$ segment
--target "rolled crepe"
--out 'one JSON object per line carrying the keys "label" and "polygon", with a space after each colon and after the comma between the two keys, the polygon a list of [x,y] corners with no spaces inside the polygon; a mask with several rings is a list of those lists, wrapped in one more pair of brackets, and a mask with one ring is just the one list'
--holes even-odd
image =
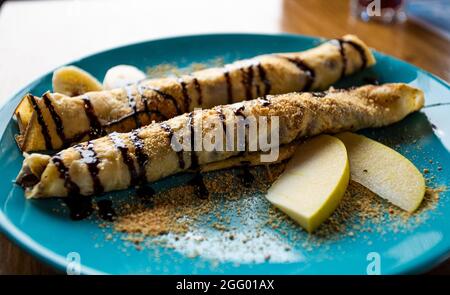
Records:
{"label": "rolled crepe", "polygon": [[375,60],[369,48],[355,36],[347,35],[341,39],[329,41],[315,48],[302,52],[261,55],[247,60],[239,61],[221,68],[210,68],[177,78],[151,79],[123,88],[106,91],[90,92],[80,96],[70,97],[56,93],[45,93],[42,98],[27,94],[15,111],[20,131],[16,138],[18,145],[22,151],[33,151],[59,149],[83,141],[97,138],[113,132],[126,132],[155,121],[162,121],[192,110],[197,107],[210,108],[214,106],[252,99],[270,94],[279,94],[297,91],[320,90],[325,89],[342,77],[373,65]]}
{"label": "rolled crepe", "polygon": [[[29,198],[78,195],[91,195],[109,191],[124,189],[141,183],[154,181],[190,169],[216,170],[225,167],[233,166],[233,157],[242,157],[242,152],[235,149],[228,151],[203,150],[191,151],[177,149],[173,137],[188,138],[188,142],[193,143],[196,136],[203,138],[208,134],[213,134],[225,124],[226,130],[223,139],[234,136],[239,120],[254,118],[260,128],[260,118],[269,118],[267,130],[271,130],[274,115],[278,117],[279,127],[276,131],[279,135],[279,146],[286,147],[298,140],[324,133],[333,133],[358,130],[364,128],[385,126],[401,120],[410,113],[418,110],[423,106],[424,100],[422,91],[404,84],[386,84],[381,86],[370,85],[348,90],[332,90],[318,93],[292,93],[247,101],[184,114],[160,123],[154,123],[128,133],[116,133],[63,150],[53,156],[38,154],[26,155],[17,182],[25,188],[25,195]],[[263,135],[268,143],[271,132],[266,135],[258,133],[256,139],[259,143]],[[251,143],[249,133],[245,138],[246,151]],[[200,133],[196,128],[200,122],[203,126]],[[281,155],[290,154],[282,149]],[[263,150],[259,145],[255,151]]]}

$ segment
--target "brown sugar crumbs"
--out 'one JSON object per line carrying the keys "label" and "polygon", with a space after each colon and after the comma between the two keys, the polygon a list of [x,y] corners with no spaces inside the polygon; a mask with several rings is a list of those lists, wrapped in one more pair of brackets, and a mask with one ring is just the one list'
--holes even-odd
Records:
{"label": "brown sugar crumbs", "polygon": [[[390,204],[359,184],[351,181],[342,201],[331,217],[312,234],[307,234],[292,220],[265,200],[264,195],[271,184],[268,178],[275,179],[283,172],[284,164],[279,164],[268,167],[256,167],[249,169],[256,179],[251,185],[245,186],[239,176],[239,169],[235,169],[206,173],[204,178],[205,184],[210,194],[207,200],[197,197],[192,186],[187,184],[167,189],[154,195],[151,206],[127,201],[117,209],[118,217],[113,226],[114,230],[123,233],[122,239],[137,245],[139,250],[156,245],[178,250],[191,257],[211,252],[211,257],[242,261],[246,257],[253,257],[251,261],[265,261],[265,257],[270,257],[271,261],[291,261],[296,254],[291,244],[285,242],[286,237],[298,244],[308,251],[326,243],[336,241],[345,237],[356,240],[368,233],[375,232],[382,236],[387,233],[403,232],[412,230],[427,220],[429,214],[422,214],[435,208],[439,200],[439,195],[445,188],[427,188],[426,195],[420,207],[414,214],[410,214]],[[289,251],[280,251],[280,249],[289,249]],[[229,257],[223,253],[232,253]],[[366,245],[371,245],[369,238]]]}

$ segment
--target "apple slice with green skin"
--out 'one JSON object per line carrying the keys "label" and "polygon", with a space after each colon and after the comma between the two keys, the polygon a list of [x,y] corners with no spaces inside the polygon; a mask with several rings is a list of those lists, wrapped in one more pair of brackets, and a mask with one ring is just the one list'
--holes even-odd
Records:
{"label": "apple slice with green skin", "polygon": [[422,201],[425,193],[425,182],[424,178],[417,168],[407,159],[399,153],[392,149],[380,143],[361,135],[347,132],[336,135],[346,146],[350,163],[351,179],[366,187],[381,197],[404,210],[411,212],[415,211]]}
{"label": "apple slice with green skin", "polygon": [[330,216],[337,207],[341,200],[346,190],[349,180],[350,175],[349,168],[349,163],[345,146],[340,140],[335,137],[327,135],[320,135],[301,144],[297,149],[282,175],[276,180],[268,191],[266,198],[275,206],[288,215],[309,232],[313,231]]}

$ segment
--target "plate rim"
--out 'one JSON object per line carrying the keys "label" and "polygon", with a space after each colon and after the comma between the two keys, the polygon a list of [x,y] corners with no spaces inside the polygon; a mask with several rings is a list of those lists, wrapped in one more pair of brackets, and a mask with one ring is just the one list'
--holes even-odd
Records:
{"label": "plate rim", "polygon": [[[182,39],[222,37],[226,38],[240,36],[257,37],[290,38],[295,39],[299,38],[308,39],[316,41],[324,41],[332,39],[318,36],[288,33],[255,33],[247,32],[243,33],[235,32],[225,32],[221,33],[192,34],[182,35],[176,35],[159,38],[152,38],[141,41],[124,44],[96,51],[73,60],[52,69],[37,77],[17,91],[4,102],[0,107],[0,114],[5,113],[9,113],[11,108],[15,108],[16,100],[30,88],[59,67],[76,63],[88,58],[95,58],[95,56],[104,54],[108,52],[123,49],[132,46],[139,46],[147,43],[164,41]],[[8,239],[22,250],[28,253],[43,263],[50,266],[58,271],[64,272],[67,266],[66,259],[61,255],[57,254],[50,249],[38,243],[12,223],[0,207],[0,232],[4,234]],[[443,251],[438,253],[426,254],[418,261],[408,262],[396,268],[398,274],[419,273],[423,273],[435,267],[450,257],[450,242]],[[450,91],[450,84],[442,78],[415,65],[390,55],[371,48],[372,51],[384,57],[387,57],[421,72],[445,87]],[[81,274],[99,275],[108,273],[81,264]],[[1,127],[0,132],[0,138],[3,137],[5,130],[9,120],[5,119],[5,127]]]}

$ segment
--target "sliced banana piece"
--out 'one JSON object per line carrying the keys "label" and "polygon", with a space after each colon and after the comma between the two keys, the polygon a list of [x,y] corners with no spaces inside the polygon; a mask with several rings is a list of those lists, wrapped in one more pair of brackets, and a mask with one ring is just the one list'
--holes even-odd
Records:
{"label": "sliced banana piece", "polygon": [[53,91],[59,93],[64,94],[70,96],[76,96],[92,91],[99,91],[103,89],[102,85],[97,79],[87,72],[82,69],[75,66],[65,66],[56,70],[53,74],[52,85],[53,83]]}
{"label": "sliced banana piece", "polygon": [[146,78],[146,74],[137,68],[133,66],[129,65],[118,65],[109,69],[106,74],[103,83],[103,87],[108,90],[112,89],[121,88],[139,81]]}

